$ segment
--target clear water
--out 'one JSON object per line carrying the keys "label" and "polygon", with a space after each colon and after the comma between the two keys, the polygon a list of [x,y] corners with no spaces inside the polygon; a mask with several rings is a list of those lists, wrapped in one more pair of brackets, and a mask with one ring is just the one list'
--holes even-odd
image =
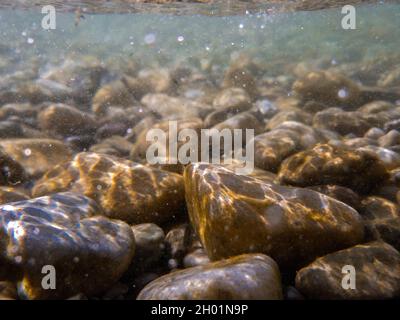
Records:
{"label": "clear water", "polygon": [[1,68],[12,69],[25,64],[32,58],[39,59],[42,66],[49,64],[56,64],[68,57],[80,55],[92,55],[104,60],[134,57],[152,65],[164,64],[201,59],[211,59],[216,63],[226,66],[229,62],[232,54],[243,52],[270,64],[272,75],[285,72],[277,66],[284,67],[285,62],[291,63],[319,59],[329,59],[338,64],[363,60],[369,60],[384,56],[396,55],[400,46],[400,5],[393,4],[386,4],[356,6],[357,30],[344,30],[341,26],[342,15],[339,8],[307,12],[298,11],[290,13],[268,14],[252,14],[236,16],[213,17],[196,15],[126,14],[84,14],[85,18],[80,20],[79,25],[75,27],[75,13],[57,13],[56,30],[46,31],[41,28],[42,15],[40,9],[20,10],[4,9],[0,11],[0,45],[12,51],[12,64]]}

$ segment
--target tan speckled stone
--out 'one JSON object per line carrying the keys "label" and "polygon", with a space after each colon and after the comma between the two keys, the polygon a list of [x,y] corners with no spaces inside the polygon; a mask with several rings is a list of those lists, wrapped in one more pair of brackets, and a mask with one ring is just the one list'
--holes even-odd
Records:
{"label": "tan speckled stone", "polygon": [[263,181],[249,177],[236,175],[231,171],[223,167],[204,164],[193,164],[186,167],[184,174],[187,206],[192,224],[211,259],[216,260],[244,253],[259,252],[269,255],[282,267],[295,267],[303,265],[324,254],[359,243],[363,238],[363,223],[361,218],[355,210],[343,203],[308,189],[291,188],[264,183]]}
{"label": "tan speckled stone", "polygon": [[133,162],[102,154],[90,153],[79,153],[70,161],[56,167],[45,174],[42,179],[37,182],[32,191],[33,196],[40,196],[69,190],[83,194],[97,201],[103,208],[109,217],[123,220],[133,224],[152,222],[157,223],[163,223],[180,214],[184,211],[184,195],[183,180],[180,175],[144,166]]}

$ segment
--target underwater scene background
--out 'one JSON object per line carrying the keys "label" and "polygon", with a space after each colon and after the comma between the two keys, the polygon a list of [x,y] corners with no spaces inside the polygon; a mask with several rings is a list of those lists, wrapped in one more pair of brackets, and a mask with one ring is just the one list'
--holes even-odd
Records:
{"label": "underwater scene background", "polygon": [[[150,4],[139,1],[55,1],[55,28],[45,29],[42,22],[50,11],[42,12],[43,1],[0,1],[0,299],[122,299],[126,300],[245,299],[265,300],[276,299],[394,299],[400,297],[400,24],[400,4],[396,1],[333,1],[227,1],[173,2]],[[252,130],[254,137],[240,142],[240,149],[255,168],[248,174],[236,173],[244,164],[235,158],[230,162],[221,142],[217,149],[200,147],[194,152],[217,155],[219,162],[177,161],[170,148],[162,155],[163,163],[149,163],[150,131],[166,132],[165,144],[172,146],[172,122],[178,133],[185,130],[198,137],[208,128],[209,138],[221,140],[217,133]],[[344,19],[354,12],[355,28],[345,28]],[[177,141],[177,149],[184,148],[187,138]],[[353,5],[343,12],[343,5]]]}

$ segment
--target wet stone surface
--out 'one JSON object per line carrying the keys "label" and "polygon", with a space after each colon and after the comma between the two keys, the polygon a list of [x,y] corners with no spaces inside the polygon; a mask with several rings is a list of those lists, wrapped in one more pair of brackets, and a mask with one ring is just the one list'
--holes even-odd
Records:
{"label": "wet stone surface", "polygon": [[[315,299],[384,299],[393,298],[399,295],[400,287],[400,256],[399,252],[389,245],[383,242],[371,242],[361,245],[359,245],[324,256],[316,260],[312,263],[298,272],[296,278],[296,288],[308,298]],[[356,271],[356,287],[350,290],[343,288],[342,283],[343,275],[342,268],[347,265],[353,266]]]}
{"label": "wet stone surface", "polygon": [[369,192],[371,188],[389,178],[389,174],[382,161],[373,153],[359,149],[355,150],[333,146],[328,144],[319,144],[313,148],[296,154],[286,159],[280,168],[278,179],[283,183],[302,187],[325,184],[335,184],[348,187],[358,192]]}
{"label": "wet stone surface", "polygon": [[[3,240],[0,245],[0,258],[3,269],[9,270],[6,275],[0,275],[6,278],[12,276],[12,280],[17,281],[19,297],[25,299],[58,299],[67,298],[78,293],[84,293],[90,295],[101,293],[121,277],[129,265],[133,257],[135,248],[135,242],[133,233],[129,226],[123,222],[106,218],[101,209],[93,200],[81,195],[67,192],[8,204],[0,206],[0,235]],[[42,271],[44,266],[53,266],[56,271],[56,290],[45,290],[42,285],[43,275]]]}
{"label": "wet stone surface", "polygon": [[157,279],[146,286],[140,293],[138,297],[139,300],[225,300],[259,299],[260,300],[277,300],[282,299],[282,292],[279,269],[274,261],[265,255],[250,254],[248,255],[243,255],[197,267],[174,272]]}
{"label": "wet stone surface", "polygon": [[372,240],[382,240],[390,244],[398,250],[400,250],[400,210],[397,204],[380,197],[371,196],[366,198],[362,202],[362,209],[359,211],[366,222],[367,237]]}
{"label": "wet stone surface", "polygon": [[145,223],[164,223],[170,219],[183,213],[185,205],[184,201],[183,180],[181,176],[176,174],[141,165],[133,162],[102,154],[92,153],[79,153],[70,161],[60,165],[49,171],[37,182],[32,191],[34,197],[65,191],[71,191],[84,194],[98,202],[104,210],[108,217],[122,220],[132,224]]}
{"label": "wet stone surface", "polygon": [[216,166],[201,164],[195,164],[187,167],[185,171],[185,182],[186,198],[191,221],[210,258],[216,260],[244,253],[261,252],[270,255],[281,267],[290,268],[301,266],[322,254],[330,252],[359,243],[363,240],[364,225],[360,216],[355,210],[343,203],[311,190],[295,188],[290,188],[268,184],[253,178],[235,175],[232,171]]}

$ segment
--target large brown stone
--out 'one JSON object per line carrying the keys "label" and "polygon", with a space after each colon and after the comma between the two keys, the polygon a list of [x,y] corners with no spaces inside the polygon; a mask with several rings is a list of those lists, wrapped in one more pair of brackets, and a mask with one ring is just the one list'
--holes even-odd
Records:
{"label": "large brown stone", "polygon": [[[115,283],[123,274],[128,267],[134,254],[135,244],[134,236],[130,226],[123,222],[109,219],[103,216],[103,212],[93,200],[81,195],[68,192],[4,205],[0,206],[0,266],[2,265],[0,277],[7,280],[16,280],[20,297],[26,299],[63,299],[79,293],[92,295],[101,293]],[[52,290],[46,290],[41,283],[50,284],[44,277],[51,274],[49,269],[42,269],[46,266],[51,266],[55,268],[55,275],[56,287]]]}
{"label": "large brown stone", "polygon": [[181,215],[184,210],[184,193],[183,180],[180,175],[144,166],[136,163],[111,156],[92,153],[79,153],[70,161],[56,167],[45,174],[34,186],[32,193],[35,197],[68,190],[83,194],[97,201],[103,208],[109,217],[123,220],[133,224],[152,222],[157,223],[163,223],[177,216]]}
{"label": "large brown stone", "polygon": [[260,180],[249,177],[236,175],[231,171],[222,167],[203,164],[193,164],[186,167],[184,177],[185,181],[186,199],[190,217],[193,226],[211,259],[216,260],[244,253],[261,252],[271,256],[282,267],[288,268],[301,266],[321,255],[359,243],[363,238],[363,227],[362,219],[356,211],[343,203],[311,190],[284,187],[265,183]]}

